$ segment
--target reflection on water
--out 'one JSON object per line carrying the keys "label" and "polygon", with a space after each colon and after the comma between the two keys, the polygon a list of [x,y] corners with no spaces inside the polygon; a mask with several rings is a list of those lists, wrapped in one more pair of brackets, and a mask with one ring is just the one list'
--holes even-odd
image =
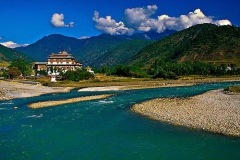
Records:
{"label": "reflection on water", "polygon": [[[43,95],[39,97],[27,98],[0,102],[0,159],[69,159],[70,156],[73,159],[237,159],[240,155],[240,138],[228,137],[182,127],[178,127],[163,123],[151,120],[133,113],[129,109],[135,103],[158,97],[182,97],[196,95],[214,89],[222,88],[232,83],[215,83],[186,87],[182,87],[151,89],[134,90],[124,91],[90,92],[79,92],[73,91],[69,93]],[[106,99],[75,103],[48,108],[36,109],[35,110],[27,108],[27,104],[40,101],[61,99],[98,94],[115,92],[114,96]],[[12,109],[15,106],[19,106],[16,110]]]}

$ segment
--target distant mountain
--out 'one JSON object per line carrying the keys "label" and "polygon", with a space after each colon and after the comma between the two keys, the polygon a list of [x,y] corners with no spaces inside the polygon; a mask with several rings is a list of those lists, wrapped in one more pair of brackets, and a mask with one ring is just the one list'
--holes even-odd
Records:
{"label": "distant mountain", "polygon": [[149,40],[160,40],[166,37],[167,36],[168,36],[176,32],[177,31],[171,30],[167,30],[161,33],[158,33],[154,31],[151,31],[142,33],[134,34],[131,36],[129,36],[133,39]]}
{"label": "distant mountain", "polygon": [[107,66],[114,66],[119,63],[124,64],[134,55],[139,52],[142,48],[156,41],[148,40],[129,40],[109,49],[109,50],[105,52],[102,56],[97,59],[98,63],[96,64],[90,64],[90,66],[99,67],[106,65]]}
{"label": "distant mountain", "polygon": [[34,60],[34,59],[25,54],[13,49],[9,48],[6,47],[0,44],[0,62],[10,62],[19,58],[23,58],[25,61],[29,62],[33,62]]}
{"label": "distant mountain", "polygon": [[164,59],[168,61],[176,61],[180,62],[187,61],[200,61],[216,63],[224,63],[226,64],[231,63],[235,64],[240,65],[240,28],[233,26],[218,26],[211,24],[199,24],[184,30],[180,31],[169,36],[163,39],[149,45],[144,48],[139,52],[132,57],[127,63],[132,64],[142,62],[140,63],[150,64],[154,63],[155,59]]}
{"label": "distant mountain", "polygon": [[73,52],[72,52],[76,59],[79,60],[86,66],[88,65],[94,67],[98,66],[99,61],[98,61],[101,57],[105,55],[105,53],[109,51],[111,48],[116,47],[116,46],[129,40],[128,38],[121,36],[114,36],[106,34],[100,34],[102,35],[92,37],[85,40],[84,39],[84,43],[81,47],[80,45],[79,48]]}
{"label": "distant mountain", "polygon": [[21,47],[15,48],[15,49],[24,53],[25,53],[31,57],[36,59],[38,61],[46,61],[48,56],[52,53],[57,53],[64,50],[70,53],[71,53],[82,45],[83,45],[83,41],[80,40],[72,37],[69,37],[58,34],[51,34],[53,35],[46,36],[34,43],[26,47]]}
{"label": "distant mountain", "polygon": [[[102,34],[98,36],[94,36],[86,39],[78,39],[57,34],[53,34],[48,36],[46,36],[34,43],[26,47],[20,47],[15,49],[20,51],[34,58],[38,61],[46,61],[47,57],[52,53],[57,53],[60,51],[64,50],[73,55],[78,61],[82,62],[84,66],[89,65],[93,67],[98,67],[104,64],[116,65],[120,62],[117,61],[121,59],[126,59],[126,51],[127,49],[127,56],[136,54],[140,49],[146,46],[149,42],[156,39],[160,39],[168,35],[173,33],[173,31],[168,31],[165,33],[156,33],[152,32],[146,33],[141,33],[129,36],[123,35],[114,35]],[[146,43],[134,42],[124,43],[133,40],[139,40],[146,41]],[[134,44],[133,47],[135,49],[128,49],[130,43]],[[114,49],[118,54],[118,59],[115,58],[116,54],[112,54]],[[121,49],[125,46],[126,44],[126,49]],[[117,46],[121,47],[118,50]],[[113,57],[109,56],[112,55]]]}

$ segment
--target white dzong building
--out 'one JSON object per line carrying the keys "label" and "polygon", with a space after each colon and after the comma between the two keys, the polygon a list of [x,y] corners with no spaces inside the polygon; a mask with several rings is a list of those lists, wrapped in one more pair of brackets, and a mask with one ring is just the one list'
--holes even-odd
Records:
{"label": "white dzong building", "polygon": [[56,54],[52,53],[47,59],[47,62],[37,62],[34,64],[36,69],[36,70],[40,71],[41,70],[46,70],[49,76],[50,75],[59,75],[60,71],[65,72],[68,70],[72,70],[81,69],[83,64],[75,60],[75,58],[70,54],[65,51],[63,51]]}

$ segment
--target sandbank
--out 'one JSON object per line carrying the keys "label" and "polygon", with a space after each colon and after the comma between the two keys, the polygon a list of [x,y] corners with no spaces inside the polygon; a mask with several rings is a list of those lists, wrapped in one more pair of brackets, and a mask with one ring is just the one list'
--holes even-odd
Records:
{"label": "sandbank", "polygon": [[43,86],[40,84],[31,84],[23,83],[15,81],[0,81],[0,100],[7,100],[17,98],[31,97],[38,96],[43,94],[54,93],[64,92],[68,92],[73,88],[71,87],[51,87]]}
{"label": "sandbank", "polygon": [[38,108],[41,108],[55,106],[65,104],[78,102],[92,100],[107,98],[113,95],[111,94],[105,94],[101,95],[97,95],[89,96],[74,98],[62,100],[50,101],[44,101],[30,104],[27,106],[34,109]]}
{"label": "sandbank", "polygon": [[221,90],[213,90],[197,96],[186,98],[160,98],[147,101],[139,104],[135,104],[131,109],[132,111],[147,117],[157,120],[181,126],[198,129],[215,133],[227,135],[232,136],[240,137],[240,94],[226,94]]}
{"label": "sandbank", "polygon": [[78,90],[79,92],[84,91],[109,91],[122,90],[123,87],[124,89],[124,86],[107,86],[105,87],[93,87],[83,88]]}
{"label": "sandbank", "polygon": [[186,86],[195,85],[191,83],[187,84],[186,83],[178,84],[180,83],[175,84],[171,83],[172,84],[164,83],[160,83],[157,85],[151,85],[153,84],[147,85],[148,84],[142,85],[129,85],[115,86],[93,87],[88,87],[77,90],[80,92],[97,91],[95,92],[102,91],[110,91],[127,90],[140,89],[153,88],[170,87]]}

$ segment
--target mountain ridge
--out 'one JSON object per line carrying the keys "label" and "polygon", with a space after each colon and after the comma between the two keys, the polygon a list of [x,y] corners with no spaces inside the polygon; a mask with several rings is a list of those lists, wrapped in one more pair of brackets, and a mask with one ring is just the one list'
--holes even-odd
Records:
{"label": "mountain ridge", "polygon": [[150,64],[154,63],[155,59],[164,59],[168,61],[184,62],[185,61],[199,61],[215,63],[234,63],[240,65],[240,28],[233,26],[219,26],[211,24],[199,24],[184,30],[175,33],[163,39],[149,45],[144,48],[135,55],[127,62],[128,64],[141,63]]}

